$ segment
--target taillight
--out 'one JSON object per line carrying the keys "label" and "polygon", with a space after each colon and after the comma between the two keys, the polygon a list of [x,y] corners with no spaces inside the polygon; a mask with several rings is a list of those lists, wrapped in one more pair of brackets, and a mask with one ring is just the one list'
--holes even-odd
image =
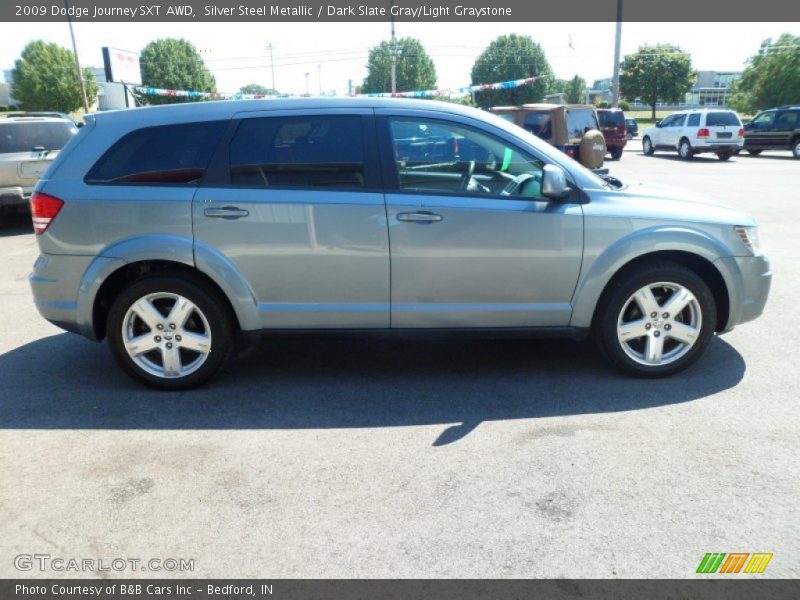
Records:
{"label": "taillight", "polygon": [[36,234],[41,234],[45,231],[61,209],[64,203],[61,199],[39,192],[34,192],[30,199],[30,203],[33,227]]}
{"label": "taillight", "polygon": [[705,128],[702,128],[698,130],[697,135],[698,138],[705,137],[710,137],[710,133],[709,129]]}
{"label": "taillight", "polygon": [[737,135],[739,137],[744,137],[745,134],[744,129],[745,128],[740,128]]}
{"label": "taillight", "polygon": [[574,150],[571,148],[567,148],[566,150],[566,154],[571,157],[574,157]]}

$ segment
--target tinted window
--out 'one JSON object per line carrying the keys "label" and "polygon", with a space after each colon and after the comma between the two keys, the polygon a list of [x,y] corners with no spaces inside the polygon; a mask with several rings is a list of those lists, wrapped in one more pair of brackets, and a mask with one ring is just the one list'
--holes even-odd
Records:
{"label": "tinted window", "polygon": [[149,184],[195,184],[199,182],[226,126],[228,121],[214,121],[143,128],[126,135],[111,147],[94,166],[86,177],[85,182],[96,184],[134,183]]}
{"label": "tinted window", "polygon": [[798,111],[785,111],[778,114],[775,123],[776,127],[783,129],[793,129],[798,127]]}
{"label": "tinted window", "polygon": [[523,128],[532,133],[548,141],[552,134],[552,123],[551,114],[548,112],[531,112],[526,114],[524,119]]}
{"label": "tinted window", "polygon": [[566,113],[567,127],[567,134],[570,139],[582,138],[587,131],[600,128],[594,109],[567,109]]}
{"label": "tinted window", "polygon": [[692,127],[694,127],[699,126],[700,122],[700,115],[699,113],[695,113],[689,115],[687,123],[687,126]]}
{"label": "tinted window", "polygon": [[767,127],[771,125],[774,121],[776,113],[773,111],[762,113],[753,119],[753,123],[760,127]]}
{"label": "tinted window", "polygon": [[735,113],[728,111],[722,111],[718,112],[709,112],[706,116],[706,126],[710,127],[715,126],[741,126],[740,120]]}
{"label": "tinted window", "polygon": [[242,121],[230,145],[230,171],[232,184],[253,187],[364,187],[364,149],[361,117],[356,115],[320,115],[296,117],[273,117],[246,119]]}
{"label": "tinted window", "polygon": [[624,112],[620,111],[598,111],[599,120],[601,125],[606,126],[620,126],[625,124]]}
{"label": "tinted window", "polygon": [[46,150],[60,150],[78,130],[75,126],[67,122],[45,122],[26,121],[10,122],[0,123],[0,153],[14,153],[31,152],[35,148],[42,148]]}
{"label": "tinted window", "polygon": [[[487,133],[459,124],[409,118],[390,120],[390,126],[399,186],[402,190],[484,196],[489,195],[503,195],[523,197],[541,197],[542,162],[510,146],[503,141]],[[438,148],[439,142],[432,141],[424,152],[405,143],[408,129],[435,130],[441,133],[440,137],[447,140],[447,149]]]}

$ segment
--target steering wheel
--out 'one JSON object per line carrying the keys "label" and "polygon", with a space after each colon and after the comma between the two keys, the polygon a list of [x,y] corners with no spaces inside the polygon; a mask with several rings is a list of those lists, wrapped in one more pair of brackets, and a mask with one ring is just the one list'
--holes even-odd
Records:
{"label": "steering wheel", "polygon": [[509,196],[514,194],[518,192],[524,183],[529,180],[535,178],[534,174],[528,173],[522,173],[514,178],[511,182],[510,181],[502,191],[501,195],[505,196]]}
{"label": "steering wheel", "polygon": [[474,173],[476,165],[476,163],[473,159],[473,161],[468,161],[466,170],[461,177],[459,188],[462,192],[468,189]]}

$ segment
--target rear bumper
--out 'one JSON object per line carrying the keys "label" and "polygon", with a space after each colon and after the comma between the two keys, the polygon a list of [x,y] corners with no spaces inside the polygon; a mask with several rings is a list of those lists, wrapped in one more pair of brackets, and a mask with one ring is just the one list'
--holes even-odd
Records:
{"label": "rear bumper", "polygon": [[728,323],[723,331],[729,331],[739,324],[754,320],[763,313],[769,294],[772,278],[770,262],[766,255],[751,257],[730,257],[719,259],[715,262],[728,281],[730,309]]}
{"label": "rear bumper", "polygon": [[4,187],[0,187],[0,207],[23,206],[27,206],[33,189],[32,187],[12,186],[8,186]]}
{"label": "rear bumper", "polygon": [[704,152],[734,151],[739,150],[743,147],[743,141],[734,141],[730,142],[698,143],[692,145],[693,151],[697,153]]}
{"label": "rear bumper", "polygon": [[100,285],[104,279],[103,275],[124,264],[120,259],[86,256],[41,254],[36,261],[29,279],[35,303],[40,314],[47,320],[57,326],[68,331],[80,334],[92,340],[97,339],[93,324],[93,315],[94,299]]}

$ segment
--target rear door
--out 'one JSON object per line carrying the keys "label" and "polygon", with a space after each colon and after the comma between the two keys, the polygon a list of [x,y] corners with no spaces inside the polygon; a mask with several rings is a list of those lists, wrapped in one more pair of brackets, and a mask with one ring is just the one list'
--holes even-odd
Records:
{"label": "rear door", "polygon": [[774,132],[774,144],[781,149],[789,148],[794,133],[800,128],[800,111],[796,110],[782,110],[777,113],[773,130]]}
{"label": "rear door", "polygon": [[[391,247],[392,283],[392,328],[444,327],[449,328],[568,326],[571,313],[571,301],[581,265],[583,242],[582,206],[576,201],[553,202],[540,195],[543,160],[515,146],[514,142],[468,118],[433,112],[380,109],[376,111],[387,191],[386,196]],[[423,131],[433,128],[448,132],[453,141],[450,156],[437,155],[434,161],[406,155],[394,141],[412,129]]]}
{"label": "rear door", "polygon": [[212,162],[209,173],[196,194],[193,207],[195,241],[224,254],[247,279],[255,295],[264,328],[381,328],[389,326],[389,253],[385,206],[380,181],[372,111],[361,109],[330,109],[313,111],[284,110],[241,113]]}

